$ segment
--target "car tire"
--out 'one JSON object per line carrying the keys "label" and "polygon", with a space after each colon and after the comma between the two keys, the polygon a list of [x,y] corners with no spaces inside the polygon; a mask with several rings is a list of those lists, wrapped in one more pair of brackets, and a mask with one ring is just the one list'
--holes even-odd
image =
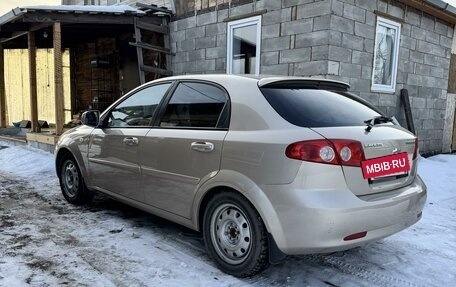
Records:
{"label": "car tire", "polygon": [[239,194],[232,191],[226,191],[228,192],[218,193],[208,202],[203,219],[203,234],[206,247],[210,255],[217,265],[224,272],[239,277],[249,277],[261,272],[268,267],[269,263],[268,245],[267,232],[261,217],[249,201]]}
{"label": "car tire", "polygon": [[76,162],[73,157],[69,156],[62,159],[59,172],[59,180],[62,193],[65,198],[68,202],[72,204],[79,205],[89,202],[93,197],[93,193],[87,188],[85,184],[79,168]]}

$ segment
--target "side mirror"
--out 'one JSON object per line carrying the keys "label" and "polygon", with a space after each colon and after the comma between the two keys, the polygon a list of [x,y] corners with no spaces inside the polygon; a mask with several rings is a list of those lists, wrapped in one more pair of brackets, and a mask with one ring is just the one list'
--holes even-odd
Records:
{"label": "side mirror", "polygon": [[81,117],[81,120],[82,124],[93,127],[97,127],[99,123],[100,117],[100,111],[96,110],[90,110],[85,112],[84,112]]}

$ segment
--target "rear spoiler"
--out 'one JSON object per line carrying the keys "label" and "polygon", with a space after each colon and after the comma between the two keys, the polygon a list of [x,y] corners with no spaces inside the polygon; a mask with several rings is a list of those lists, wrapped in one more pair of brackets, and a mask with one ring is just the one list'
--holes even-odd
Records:
{"label": "rear spoiler", "polygon": [[261,88],[276,88],[309,89],[322,89],[342,91],[348,91],[350,85],[344,82],[323,79],[301,78],[266,78],[259,80],[258,85]]}

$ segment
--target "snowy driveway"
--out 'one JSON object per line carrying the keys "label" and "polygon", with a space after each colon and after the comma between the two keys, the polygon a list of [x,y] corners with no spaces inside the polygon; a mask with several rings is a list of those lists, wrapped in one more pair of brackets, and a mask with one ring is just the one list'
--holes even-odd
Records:
{"label": "snowy driveway", "polygon": [[159,218],[126,206],[103,196],[97,196],[95,202],[85,207],[75,207],[66,203],[61,195],[53,165],[53,155],[29,148],[13,146],[0,142],[0,286],[242,286],[456,286],[456,155],[441,155],[420,161],[420,173],[428,186],[428,200],[421,221],[403,232],[365,247],[326,256],[318,255],[291,257],[256,277],[242,280],[226,275],[217,270],[206,254],[199,234]]}

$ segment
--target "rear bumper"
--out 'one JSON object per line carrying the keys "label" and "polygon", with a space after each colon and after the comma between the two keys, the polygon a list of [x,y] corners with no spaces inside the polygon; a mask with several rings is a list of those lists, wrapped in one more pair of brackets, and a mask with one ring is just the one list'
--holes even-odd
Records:
{"label": "rear bumper", "polygon": [[[262,186],[263,190],[274,208],[274,212],[262,212],[269,222],[268,216],[275,216],[270,222],[276,222],[268,225],[269,230],[281,251],[288,255],[297,254],[324,253],[344,250],[359,246],[386,237],[402,230],[416,223],[420,218],[427,196],[426,187],[423,181],[417,176],[411,184],[405,187],[376,195],[357,197],[347,188],[303,189],[297,188],[292,184],[288,185]],[[348,241],[344,241],[344,237],[357,233],[367,231],[367,235],[362,238]]]}

